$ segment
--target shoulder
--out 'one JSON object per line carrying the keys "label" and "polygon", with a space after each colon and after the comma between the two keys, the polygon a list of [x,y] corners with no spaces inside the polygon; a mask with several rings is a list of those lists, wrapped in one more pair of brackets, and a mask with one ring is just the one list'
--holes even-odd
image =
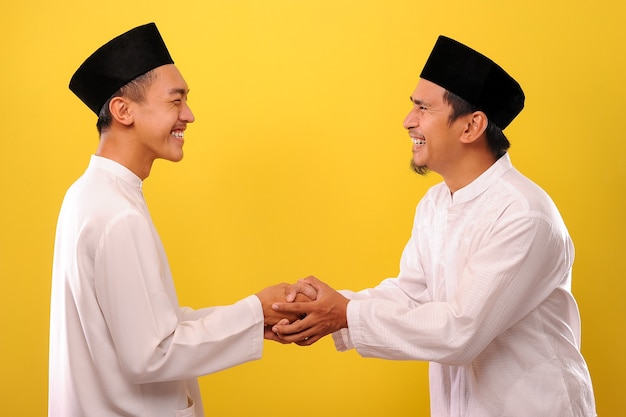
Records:
{"label": "shoulder", "polygon": [[70,186],[64,198],[61,209],[60,218],[66,222],[74,223],[79,227],[97,227],[104,226],[115,219],[119,220],[120,216],[142,216],[145,207],[140,190],[134,189],[119,178],[105,171],[89,170]]}
{"label": "shoulder", "polygon": [[492,192],[501,194],[509,200],[508,203],[516,206],[519,210],[531,212],[542,213],[560,218],[557,207],[552,199],[544,189],[514,168],[511,168],[501,179]]}

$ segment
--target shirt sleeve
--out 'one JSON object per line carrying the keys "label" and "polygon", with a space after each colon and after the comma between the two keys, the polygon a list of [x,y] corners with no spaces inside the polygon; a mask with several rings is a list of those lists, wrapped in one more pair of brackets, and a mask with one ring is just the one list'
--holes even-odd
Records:
{"label": "shirt sleeve", "polygon": [[108,333],[115,347],[118,362],[122,370],[133,383],[145,383],[189,378],[218,371],[251,360],[261,358],[263,342],[263,315],[260,301],[253,295],[231,305],[193,311],[178,307],[168,267],[159,252],[160,248],[151,223],[139,213],[129,212],[119,215],[108,225],[100,241],[95,257],[95,291],[106,322]]}
{"label": "shirt sleeve", "polygon": [[[404,305],[408,309],[412,309],[431,300],[424,277],[423,271],[420,265],[416,260],[415,256],[409,256],[416,251],[414,239],[412,237],[405,246],[400,261],[400,270],[398,278],[387,278],[374,288],[367,289],[357,292],[346,290],[338,291],[343,295],[351,300],[365,300],[369,299],[386,300]],[[355,347],[350,336],[348,329],[341,329],[332,335],[336,348],[340,351],[344,351]]]}
{"label": "shirt sleeve", "polygon": [[[407,304],[406,297],[377,297],[378,289],[370,293],[374,296],[350,300],[347,311],[349,330],[334,336],[338,349],[354,346],[361,355],[389,359],[408,359],[432,361],[454,365],[468,364],[496,337],[534,309],[565,280],[572,264],[573,248],[566,232],[555,226],[540,213],[522,213],[502,220],[483,238],[460,274],[455,294],[447,302],[435,301]],[[404,274],[393,280],[398,288],[411,285],[402,282],[412,280],[410,274]],[[416,252],[405,250],[403,263],[410,264],[417,262]]]}

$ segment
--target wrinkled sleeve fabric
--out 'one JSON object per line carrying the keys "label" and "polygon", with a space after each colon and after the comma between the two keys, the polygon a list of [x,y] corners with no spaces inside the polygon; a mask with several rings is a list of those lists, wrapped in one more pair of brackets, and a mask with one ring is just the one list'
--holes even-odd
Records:
{"label": "wrinkled sleeve fabric", "polygon": [[129,210],[118,215],[110,221],[100,239],[95,258],[95,291],[113,343],[115,347],[120,367],[130,381],[138,383],[184,379],[214,372],[261,357],[263,338],[263,315],[260,302],[256,296],[250,296],[231,305],[198,310],[182,309],[178,306],[171,280],[165,278],[167,265],[154,238],[152,223],[140,213]]}
{"label": "wrinkled sleeve fabric", "polygon": [[[377,297],[391,285],[384,282],[365,298],[355,297],[348,306],[349,331],[344,330],[340,338],[335,333],[338,350],[353,347],[363,356],[391,359],[414,359],[459,365],[468,364],[499,334],[534,309],[564,280],[573,256],[571,242],[540,213],[529,212],[507,217],[498,223],[477,242],[478,246],[461,271],[455,295],[447,301],[435,301],[412,305],[405,302],[407,296],[402,297],[399,302],[393,297]],[[405,274],[391,281],[399,289],[413,286],[422,279]],[[417,250],[404,250],[402,265],[417,264]]]}
{"label": "wrinkled sleeve fabric", "polygon": [[[346,290],[338,291],[343,295],[351,300],[365,300],[369,299],[386,300],[395,304],[403,305],[408,310],[413,309],[420,305],[432,301],[428,291],[422,268],[415,256],[409,255],[416,251],[415,241],[411,238],[405,246],[400,261],[400,271],[397,278],[387,278],[374,288],[367,289],[357,292]],[[337,350],[342,351],[352,349],[355,347],[351,339],[349,329],[343,329],[332,334]],[[350,309],[350,302],[347,308]]]}

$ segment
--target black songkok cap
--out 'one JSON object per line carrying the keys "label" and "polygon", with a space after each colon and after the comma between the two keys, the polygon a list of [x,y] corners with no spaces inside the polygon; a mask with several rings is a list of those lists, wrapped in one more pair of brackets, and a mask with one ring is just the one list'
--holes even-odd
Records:
{"label": "black songkok cap", "polygon": [[113,39],[94,52],[78,69],[73,75],[69,85],[70,90],[80,98],[97,116],[102,107],[112,95],[129,82],[153,69],[163,65],[174,63],[154,22],[135,28]]}
{"label": "black songkok cap", "polygon": [[438,85],[478,107],[501,129],[505,129],[524,107],[525,96],[519,84],[498,65],[490,59],[476,51],[454,40],[440,35],[421,73],[420,77]]}

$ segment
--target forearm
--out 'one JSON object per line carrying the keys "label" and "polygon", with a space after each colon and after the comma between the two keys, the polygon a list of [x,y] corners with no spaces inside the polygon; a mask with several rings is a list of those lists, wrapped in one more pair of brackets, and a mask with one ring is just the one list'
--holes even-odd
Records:
{"label": "forearm", "polygon": [[160,333],[127,335],[129,339],[134,339],[134,346],[119,350],[120,363],[130,380],[136,383],[156,382],[175,379],[183,379],[213,373],[261,357],[263,346],[263,317],[261,307],[256,297],[251,296],[231,305],[212,308],[210,314],[196,320],[180,321],[170,333],[165,329]]}

